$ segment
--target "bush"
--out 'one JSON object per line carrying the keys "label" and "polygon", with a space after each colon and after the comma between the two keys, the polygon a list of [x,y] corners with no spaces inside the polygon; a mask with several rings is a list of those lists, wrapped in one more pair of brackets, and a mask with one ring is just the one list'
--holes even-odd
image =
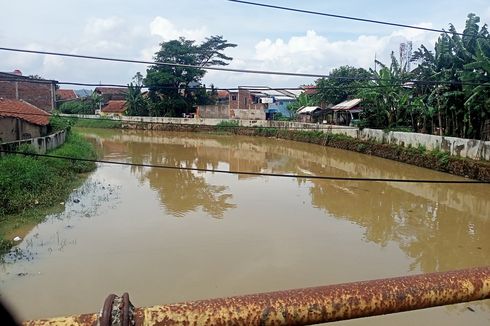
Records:
{"label": "bush", "polygon": [[[6,155],[0,159],[0,205],[0,218],[6,215],[20,213],[35,206],[49,206],[63,199],[69,189],[70,181],[75,179],[77,173],[87,172],[95,169],[95,162],[83,162],[41,157],[32,157],[19,154],[14,155]],[[80,136],[72,133],[68,137],[64,145],[48,154],[53,155],[95,159],[96,155],[92,146]],[[19,148],[19,151],[32,152],[30,148]]]}
{"label": "bush", "polygon": [[76,101],[71,101],[62,103],[59,107],[60,112],[67,114],[95,114],[95,105],[93,101],[89,100],[80,100]]}
{"label": "bush", "polygon": [[55,132],[61,130],[65,130],[69,131],[73,125],[74,124],[74,120],[69,118],[65,118],[60,116],[56,114],[51,116],[50,121],[51,130]]}
{"label": "bush", "polygon": [[76,119],[74,125],[75,127],[92,128],[99,128],[114,129],[121,128],[122,124],[122,122],[117,120],[113,120],[108,118],[98,118],[96,119]]}
{"label": "bush", "polygon": [[237,120],[221,120],[216,126],[216,130],[222,132],[228,132],[232,131],[238,127],[239,127],[239,121]]}

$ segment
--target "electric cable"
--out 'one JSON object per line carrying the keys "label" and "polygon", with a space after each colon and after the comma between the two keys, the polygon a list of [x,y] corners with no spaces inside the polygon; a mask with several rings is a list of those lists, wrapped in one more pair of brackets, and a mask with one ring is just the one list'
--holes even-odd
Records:
{"label": "electric cable", "polygon": [[[230,72],[241,73],[285,76],[304,77],[324,78],[328,79],[331,78],[335,80],[356,81],[394,81],[392,80],[385,80],[373,77],[367,78],[341,77],[334,77],[324,74],[314,74],[260,70],[252,70],[217,67],[204,67],[200,66],[174,63],[148,61],[129,59],[117,58],[94,56],[56,52],[33,50],[0,47],[0,50],[6,51],[46,55],[67,57],[85,59],[118,62],[164,66],[168,66],[177,67]],[[419,81],[415,80],[400,80],[400,82],[406,82],[434,84],[447,84],[451,85],[456,84],[462,84],[462,82],[450,81],[429,81],[423,80]],[[481,86],[490,86],[490,83],[479,83],[465,82],[466,85]]]}
{"label": "electric cable", "polygon": [[218,169],[211,169],[163,165],[155,164],[134,163],[92,159],[87,159],[62,156],[45,154],[29,153],[4,150],[0,149],[0,153],[15,154],[36,157],[50,158],[74,161],[95,163],[119,165],[124,166],[131,166],[149,168],[156,168],[174,170],[179,170],[210,173],[215,173],[237,175],[259,176],[287,178],[324,180],[337,181],[362,182],[384,182],[407,183],[445,184],[490,184],[490,181],[472,180],[442,180],[420,179],[407,179],[385,178],[344,177],[315,175],[307,175],[285,174],[242,171],[237,171]]}
{"label": "electric cable", "polygon": [[363,22],[377,24],[406,28],[448,34],[452,34],[461,36],[478,37],[485,37],[477,34],[476,35],[453,32],[447,31],[443,29],[437,29],[412,25],[390,22],[371,19],[349,16],[315,11],[274,5],[254,2],[238,0],[227,0],[230,2],[249,5],[281,10],[302,13],[322,16],[341,19]]}

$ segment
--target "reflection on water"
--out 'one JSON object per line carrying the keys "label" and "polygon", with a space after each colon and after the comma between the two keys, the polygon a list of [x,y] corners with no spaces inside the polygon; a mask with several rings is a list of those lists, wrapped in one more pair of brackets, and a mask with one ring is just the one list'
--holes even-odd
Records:
{"label": "reflection on water", "polygon": [[[442,271],[468,267],[490,265],[490,187],[486,185],[450,185],[282,179],[253,176],[228,175],[169,169],[101,165],[91,178],[111,184],[118,189],[118,203],[111,202],[104,214],[96,214],[88,223],[74,220],[72,229],[48,226],[52,219],[38,226],[16,250],[30,250],[33,259],[8,262],[0,279],[2,295],[15,305],[24,319],[97,310],[99,301],[108,293],[120,289],[136,295],[135,303],[145,305],[343,282],[425,272]],[[135,163],[241,171],[370,177],[377,178],[459,179],[453,176],[373,157],[308,144],[272,139],[217,135],[103,130],[84,130],[85,135],[99,147],[104,159]],[[464,305],[440,308],[389,317],[362,320],[365,324],[412,324],[414,319],[430,318],[432,324],[487,324],[490,317],[490,303],[471,303],[473,312]],[[48,254],[38,242],[53,238],[57,234],[67,241],[62,254]],[[76,288],[69,281],[59,277],[61,273],[87,285],[83,298],[71,304],[69,300]],[[34,307],[37,298],[25,299],[30,290],[51,286],[53,297],[44,296],[44,305]],[[78,271],[65,264],[73,261],[90,269]],[[131,256],[131,267],[124,264],[123,253]]]}

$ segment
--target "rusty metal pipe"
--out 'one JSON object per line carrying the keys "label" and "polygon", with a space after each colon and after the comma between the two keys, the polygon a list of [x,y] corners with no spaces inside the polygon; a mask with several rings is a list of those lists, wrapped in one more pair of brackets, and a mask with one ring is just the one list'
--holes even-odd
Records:
{"label": "rusty metal pipe", "polygon": [[[275,292],[174,304],[136,309],[135,314],[136,325],[306,325],[379,315],[486,299],[490,299],[490,266],[456,271],[427,274],[394,278]],[[50,325],[54,324],[87,325],[95,325],[99,318],[96,313],[78,316],[25,322],[25,325]]]}

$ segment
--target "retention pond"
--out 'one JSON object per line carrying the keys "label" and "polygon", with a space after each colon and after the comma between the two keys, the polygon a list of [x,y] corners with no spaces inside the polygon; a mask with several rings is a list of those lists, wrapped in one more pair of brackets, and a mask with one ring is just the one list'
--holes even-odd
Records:
{"label": "retention pond", "polygon": [[[22,242],[2,258],[0,278],[0,298],[9,304],[22,320],[86,313],[98,311],[108,293],[129,292],[134,304],[143,306],[322,285],[490,265],[490,185],[455,185],[333,181],[234,175],[118,165],[100,164],[81,187],[75,190],[64,205],[65,212],[51,216],[28,232]],[[427,179],[450,180],[460,178],[383,159],[315,145],[274,139],[209,134],[83,129],[82,133],[95,143],[104,160],[240,171],[383,178]],[[490,321],[490,305],[486,301],[337,323],[341,325],[410,325],[417,324],[444,325],[488,325]]]}

